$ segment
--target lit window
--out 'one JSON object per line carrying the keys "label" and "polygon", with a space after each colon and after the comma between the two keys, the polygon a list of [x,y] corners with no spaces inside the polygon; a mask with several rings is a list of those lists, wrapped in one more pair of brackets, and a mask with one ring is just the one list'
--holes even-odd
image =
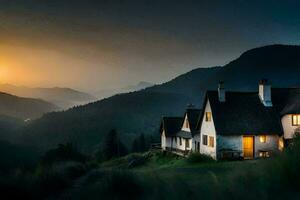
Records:
{"label": "lit window", "polygon": [[300,126],[300,114],[296,114],[298,115],[292,115],[292,125],[295,126]]}
{"label": "lit window", "polygon": [[261,143],[266,143],[267,138],[266,135],[261,135],[259,138]]}
{"label": "lit window", "polygon": [[211,112],[206,112],[205,116],[206,114],[206,121],[211,121]]}
{"label": "lit window", "polygon": [[202,137],[203,141],[203,145],[207,145],[208,136],[207,135],[203,135],[203,139]]}
{"label": "lit window", "polygon": [[209,137],[209,141],[208,146],[210,147],[214,147],[214,137],[210,136]]}
{"label": "lit window", "polygon": [[264,158],[270,157],[269,152],[267,151],[260,151],[259,153],[259,157]]}
{"label": "lit window", "polygon": [[278,145],[279,150],[282,151],[283,151],[284,147],[284,142],[283,138],[279,138]]}

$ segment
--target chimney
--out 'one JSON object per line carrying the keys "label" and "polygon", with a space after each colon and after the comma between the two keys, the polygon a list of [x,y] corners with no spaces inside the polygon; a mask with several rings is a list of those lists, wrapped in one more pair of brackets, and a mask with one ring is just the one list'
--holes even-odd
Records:
{"label": "chimney", "polygon": [[262,79],[261,81],[260,79],[259,86],[259,97],[261,101],[264,105],[264,106],[269,107],[273,106],[272,105],[271,94],[271,85],[269,84],[267,79]]}
{"label": "chimney", "polygon": [[218,87],[218,93],[219,101],[221,102],[225,102],[226,100],[226,94],[224,86],[224,82],[222,81],[220,81]]}

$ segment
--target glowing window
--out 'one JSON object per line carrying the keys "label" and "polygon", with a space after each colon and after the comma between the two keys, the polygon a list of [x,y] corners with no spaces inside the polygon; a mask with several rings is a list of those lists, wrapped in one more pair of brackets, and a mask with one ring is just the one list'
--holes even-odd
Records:
{"label": "glowing window", "polygon": [[206,114],[204,115],[206,115],[205,119],[207,120],[205,121],[211,121],[211,112],[206,112]]}
{"label": "glowing window", "polygon": [[266,143],[267,137],[266,135],[261,135],[259,138],[260,142],[262,143]]}
{"label": "glowing window", "polygon": [[208,146],[210,147],[214,147],[214,137],[210,136],[209,137]]}
{"label": "glowing window", "polygon": [[300,126],[300,114],[296,114],[298,115],[292,115],[292,125],[295,126]]}
{"label": "glowing window", "polygon": [[270,155],[268,151],[260,151],[259,153],[259,157],[264,158],[270,157]]}

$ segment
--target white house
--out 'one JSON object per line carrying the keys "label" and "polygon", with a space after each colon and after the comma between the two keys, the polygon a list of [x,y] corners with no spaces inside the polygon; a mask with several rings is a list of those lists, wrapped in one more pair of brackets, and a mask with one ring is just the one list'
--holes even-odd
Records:
{"label": "white house", "polygon": [[170,150],[177,153],[179,152],[185,155],[191,151],[199,152],[210,156],[216,159],[251,159],[261,157],[268,157],[284,148],[292,139],[296,132],[300,130],[300,88],[272,88],[266,79],[259,82],[258,92],[238,92],[226,91],[222,82],[221,82],[217,91],[207,91],[205,97],[202,110],[192,109],[188,109],[181,121],[182,125],[177,124],[173,131],[171,138],[163,137],[164,132],[161,128],[162,140],[162,148],[170,146]]}
{"label": "white house", "polygon": [[162,145],[162,149],[170,151],[180,155],[186,155],[192,151],[200,151],[200,138],[199,131],[197,128],[197,124],[200,116],[201,110],[190,107],[186,110],[183,118],[177,117],[163,117],[160,128]]}
{"label": "white house", "polygon": [[284,148],[284,143],[288,143],[293,137],[296,129],[300,126],[300,89],[292,88],[272,88],[266,79],[259,82],[259,92],[226,92],[222,82],[219,85],[218,91],[207,91],[204,102],[203,109],[203,114],[200,120],[200,139],[201,137],[200,153],[209,155],[216,159],[223,159],[238,158],[251,159],[261,157],[268,157]]}

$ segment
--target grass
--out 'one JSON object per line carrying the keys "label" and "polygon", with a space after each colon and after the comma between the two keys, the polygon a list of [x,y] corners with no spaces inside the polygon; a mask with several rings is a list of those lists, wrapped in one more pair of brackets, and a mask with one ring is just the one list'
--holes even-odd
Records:
{"label": "grass", "polygon": [[[88,175],[85,183],[80,190],[71,192],[73,195],[71,199],[122,199],[184,199],[188,196],[191,198],[203,198],[203,196],[209,199],[217,198],[219,193],[214,193],[213,190],[219,187],[221,183],[225,182],[229,176],[234,171],[240,171],[237,169],[250,168],[254,167],[261,161],[248,161],[244,162],[240,161],[232,162],[216,162],[204,157],[199,158],[197,154],[197,159],[193,158],[192,161],[172,154],[158,152],[149,154],[149,152],[144,154],[134,154],[103,163],[92,174]],[[138,159],[145,158],[143,164],[132,168],[127,167],[133,159]]]}

